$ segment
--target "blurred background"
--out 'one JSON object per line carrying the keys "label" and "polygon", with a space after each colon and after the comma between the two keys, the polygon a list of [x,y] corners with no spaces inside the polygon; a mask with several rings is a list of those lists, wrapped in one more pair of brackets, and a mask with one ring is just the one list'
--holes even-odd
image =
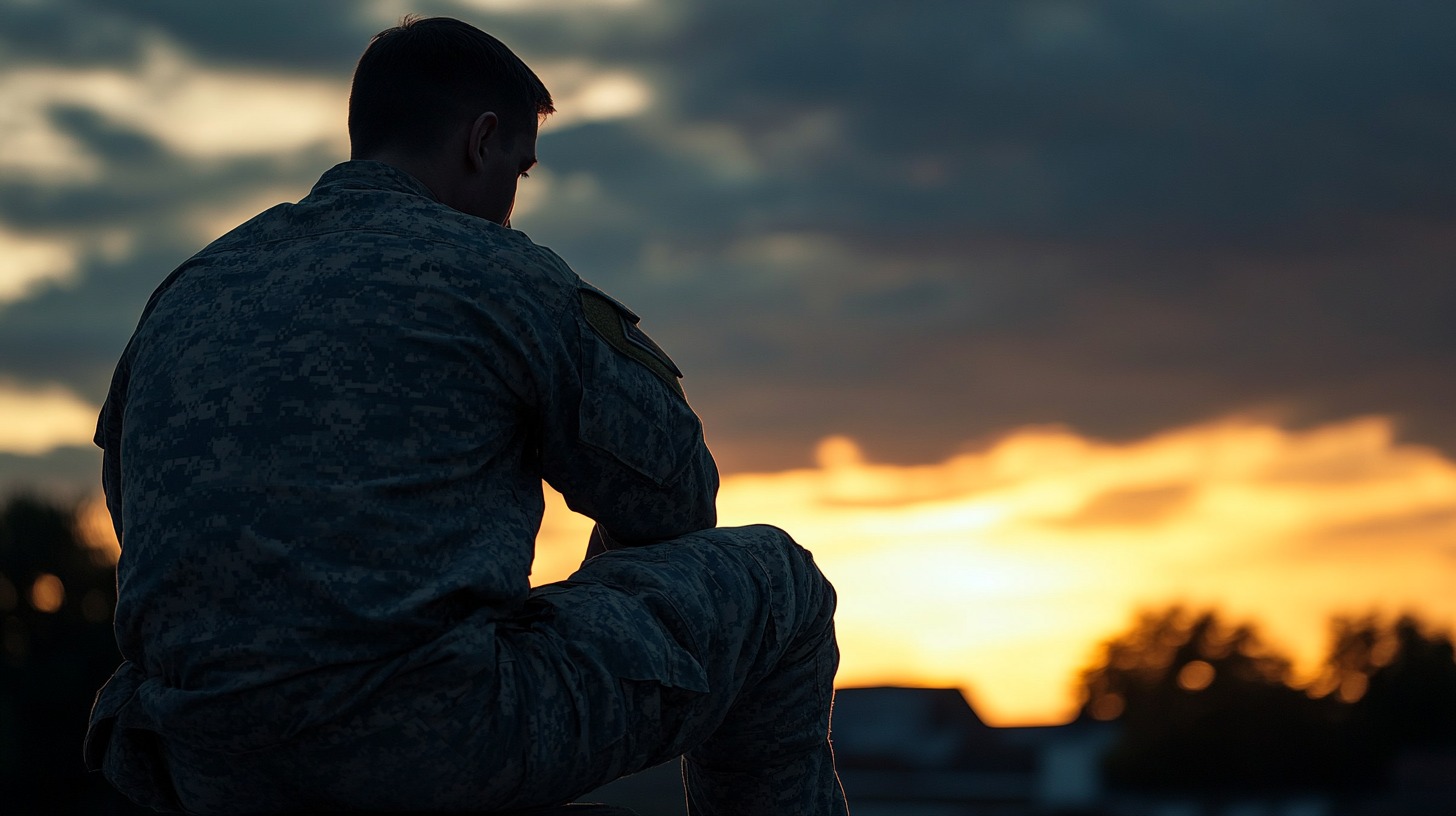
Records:
{"label": "blurred background", "polygon": [[[323,171],[348,157],[344,120],[350,71],[370,36],[408,12],[457,16],[499,36],[535,68],[557,99],[512,223],[632,307],[679,365],[723,472],[722,524],[777,523],[810,548],[841,593],[842,692],[837,734],[848,788],[866,813],[1451,813],[1456,803],[1456,591],[1456,276],[1456,6],[1438,2],[841,0],[338,0],[199,3],[182,0],[0,0],[0,793],[23,812],[130,812],[81,771],[79,742],[91,696],[118,660],[109,633],[116,545],[98,498],[99,453],[89,442],[112,369],[150,292],[181,260],[268,205],[300,199]],[[533,581],[563,578],[581,557],[588,525],[551,494]]]}

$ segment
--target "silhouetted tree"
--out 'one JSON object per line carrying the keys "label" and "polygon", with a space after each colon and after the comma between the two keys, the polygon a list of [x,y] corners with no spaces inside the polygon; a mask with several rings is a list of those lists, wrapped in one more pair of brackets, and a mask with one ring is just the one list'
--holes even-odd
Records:
{"label": "silhouetted tree", "polygon": [[149,812],[128,804],[97,775],[84,773],[80,745],[94,694],[120,661],[110,625],[115,601],[114,570],[102,555],[84,544],[77,532],[75,509],[19,495],[0,507],[0,789],[5,795],[0,810],[13,815],[66,813],[109,814]]}
{"label": "silhouetted tree", "polygon": [[1314,700],[1289,684],[1290,661],[1265,647],[1252,625],[1227,626],[1214,612],[1194,613],[1175,607],[1141,614],[1131,629],[1103,644],[1101,660],[1083,674],[1083,716],[1120,720],[1122,732],[1105,761],[1109,782],[1122,787],[1182,790],[1272,790],[1329,786],[1337,781],[1341,761],[1332,747],[1335,725],[1328,703]]}
{"label": "silhouetted tree", "polygon": [[1322,674],[1311,693],[1344,703],[1341,714],[1342,735],[1355,765],[1379,770],[1404,749],[1456,749],[1456,653],[1449,634],[1429,631],[1413,616],[1403,616],[1387,624],[1373,616],[1342,618],[1332,621],[1332,645]]}

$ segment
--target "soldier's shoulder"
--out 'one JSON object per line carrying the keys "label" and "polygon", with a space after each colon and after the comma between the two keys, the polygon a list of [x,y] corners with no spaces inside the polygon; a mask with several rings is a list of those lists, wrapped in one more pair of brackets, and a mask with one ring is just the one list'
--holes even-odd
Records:
{"label": "soldier's shoulder", "polygon": [[474,222],[473,245],[504,262],[515,263],[526,269],[553,276],[576,278],[566,263],[551,248],[537,243],[525,232],[472,218],[468,216],[461,216]]}
{"label": "soldier's shoulder", "polygon": [[332,257],[355,252],[392,256],[415,269],[432,268],[431,277],[469,291],[481,286],[495,288],[509,281],[520,287],[574,292],[580,279],[554,251],[533,241],[527,234],[462,213],[428,198],[386,191],[344,196],[311,196],[295,205],[283,204],[259,214],[209,245],[193,258],[207,258],[209,265],[253,262],[258,252],[285,243],[294,262],[313,251]]}
{"label": "soldier's shoulder", "polygon": [[461,229],[458,234],[450,236],[450,242],[469,254],[472,267],[478,269],[495,269],[527,286],[555,289],[573,294],[581,281],[566,261],[552,249],[536,242],[524,232],[460,214],[457,224]]}

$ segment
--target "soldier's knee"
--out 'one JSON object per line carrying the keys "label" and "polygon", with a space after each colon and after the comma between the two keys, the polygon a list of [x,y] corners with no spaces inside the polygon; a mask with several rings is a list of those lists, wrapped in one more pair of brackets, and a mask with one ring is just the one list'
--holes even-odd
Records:
{"label": "soldier's knee", "polygon": [[837,604],[837,595],[833,586],[819,567],[810,551],[797,543],[790,534],[780,528],[769,525],[756,525],[753,529],[759,532],[767,544],[775,550],[775,554],[784,565],[789,577],[796,605],[809,628],[820,628],[828,623],[832,617]]}
{"label": "soldier's knee", "polygon": [[769,528],[777,532],[782,541],[782,546],[786,547],[792,556],[804,569],[814,581],[821,583],[828,587],[832,594],[832,587],[814,559],[812,552],[798,544],[786,531],[776,527]]}
{"label": "soldier's knee", "polygon": [[757,582],[767,595],[764,600],[771,609],[775,624],[791,632],[821,627],[833,614],[836,603],[835,591],[808,550],[799,545],[789,533],[775,526],[759,524],[733,528],[716,528],[689,536],[735,549],[750,557],[735,559],[760,576]]}
{"label": "soldier's knee", "polygon": [[753,544],[755,548],[765,560],[783,564],[784,568],[797,577],[802,574],[806,580],[823,580],[822,574],[815,563],[811,553],[796,542],[789,533],[779,527],[764,524],[739,528]]}

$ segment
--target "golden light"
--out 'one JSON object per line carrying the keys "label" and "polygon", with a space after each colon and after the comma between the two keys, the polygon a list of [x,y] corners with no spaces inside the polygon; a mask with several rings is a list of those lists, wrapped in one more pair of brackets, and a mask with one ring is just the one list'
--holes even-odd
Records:
{"label": "golden light", "polygon": [[[840,591],[841,686],[889,683],[961,686],[986,720],[1000,725],[1054,722],[1072,716],[1076,674],[1094,656],[1096,643],[1127,626],[1132,610],[1174,603],[1217,608],[1234,619],[1254,621],[1274,648],[1292,656],[1300,680],[1313,679],[1326,646],[1329,615],[1413,611],[1439,627],[1456,624],[1456,552],[1456,464],[1432,449],[1396,443],[1388,419],[1365,418],[1303,431],[1288,431],[1263,422],[1235,420],[1196,426],[1125,444],[1103,443],[1057,428],[1024,428],[980,452],[962,454],[938,463],[904,466],[869,463],[850,439],[830,438],[821,445],[816,467],[775,473],[728,475],[718,501],[723,526],[769,522],[790,531],[814,556]],[[591,523],[569,515],[560,499],[551,495],[533,579],[537,584],[566,576],[579,562]]]}
{"label": "golden light", "polygon": [[1194,692],[1204,690],[1212,683],[1216,676],[1216,669],[1209,663],[1202,660],[1194,660],[1184,665],[1180,670],[1176,679],[1178,686],[1186,691]]}
{"label": "golden light", "polygon": [[64,603],[65,597],[65,589],[61,579],[52,574],[44,573],[37,577],[31,586],[29,596],[31,605],[37,610],[44,613],[53,613],[58,611]]}
{"label": "golden light", "polygon": [[32,455],[44,453],[57,447],[69,445],[91,445],[100,407],[83,400],[67,389],[57,385],[38,388],[25,387],[16,383],[0,380],[0,417],[4,417],[4,422],[0,422],[0,451]]}
{"label": "golden light", "polygon": [[1362,698],[1368,689],[1369,679],[1367,675],[1355,673],[1347,676],[1341,681],[1338,690],[1339,699],[1347,703],[1353,703]]}
{"label": "golden light", "polygon": [[96,494],[80,506],[77,518],[77,532],[81,542],[91,551],[93,561],[101,565],[114,566],[119,560],[121,549],[110,514],[103,496]]}

